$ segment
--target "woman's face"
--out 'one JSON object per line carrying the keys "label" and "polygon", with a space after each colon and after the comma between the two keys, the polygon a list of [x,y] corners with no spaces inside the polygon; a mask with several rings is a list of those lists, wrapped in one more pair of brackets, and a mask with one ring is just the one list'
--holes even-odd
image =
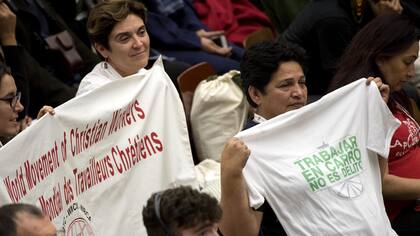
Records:
{"label": "woman's face", "polygon": [[6,73],[1,79],[0,84],[0,137],[9,137],[13,136],[17,134],[19,130],[19,125],[17,121],[18,115],[23,109],[23,105],[18,100],[14,108],[11,107],[11,102],[17,93],[17,89],[14,80],[12,76]]}
{"label": "woman's face", "polygon": [[401,90],[404,83],[411,79],[415,77],[415,70],[414,63],[418,56],[419,48],[419,41],[415,41],[407,50],[401,52],[393,57],[382,59],[378,59],[376,63],[377,63],[378,67],[384,78],[383,78],[390,87],[391,91],[397,91]]}
{"label": "woman's face", "polygon": [[131,75],[136,73],[147,65],[149,57],[149,50],[150,40],[145,27],[143,20],[135,14],[129,14],[126,19],[116,24],[109,36],[109,49],[107,49],[101,45],[96,45],[96,47],[103,57],[107,58],[108,62],[120,75],[125,76]]}
{"label": "woman's face", "polygon": [[307,95],[306,80],[301,66],[295,61],[282,62],[276,71],[274,72],[270,81],[265,87],[264,93],[251,86],[248,92],[253,100],[257,105],[256,112],[267,120],[283,113],[303,107],[307,101]]}

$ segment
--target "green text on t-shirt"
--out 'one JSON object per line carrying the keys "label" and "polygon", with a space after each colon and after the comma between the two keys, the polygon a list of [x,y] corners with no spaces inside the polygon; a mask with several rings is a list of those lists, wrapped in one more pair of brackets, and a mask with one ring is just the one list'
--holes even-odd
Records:
{"label": "green text on t-shirt", "polygon": [[359,174],[363,170],[362,163],[361,153],[358,147],[356,136],[349,136],[351,137],[346,137],[338,141],[334,144],[327,146],[316,152],[306,156],[294,162],[295,166],[296,165],[312,191],[317,191],[325,188],[344,180]]}

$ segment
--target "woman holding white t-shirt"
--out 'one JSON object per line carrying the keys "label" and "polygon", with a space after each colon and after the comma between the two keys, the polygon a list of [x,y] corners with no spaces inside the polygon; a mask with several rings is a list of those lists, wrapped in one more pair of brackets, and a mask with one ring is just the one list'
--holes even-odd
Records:
{"label": "woman holding white t-shirt", "polygon": [[[303,51],[296,46],[271,43],[263,43],[252,47],[246,51],[241,63],[241,76],[243,80],[243,87],[249,102],[256,109],[253,119],[248,122],[247,126],[256,125],[281,114],[303,107],[307,101],[307,92],[303,70]],[[263,207],[256,209],[250,208],[248,198],[247,188],[243,173],[243,169],[247,163],[250,151],[244,143],[238,139],[234,138],[227,142],[221,157],[221,181],[222,191],[221,204],[223,212],[220,228],[224,236],[237,235],[262,235],[266,236],[286,234],[276,216],[268,203],[264,202]],[[379,78],[369,77],[368,83],[373,80],[379,88],[384,99],[388,100],[389,87],[383,84]]]}
{"label": "woman holding white t-shirt", "polygon": [[383,193],[386,209],[393,227],[399,235],[420,235],[420,211],[415,210],[416,199],[420,199],[420,134],[419,117],[415,116],[418,107],[408,97],[402,89],[403,84],[415,77],[414,63],[418,56],[420,35],[413,22],[408,17],[396,14],[389,14],[378,17],[371,22],[356,35],[346,52],[343,56],[334,80],[333,88],[337,88],[361,77],[372,76],[379,76],[390,86],[391,92],[388,106],[395,117],[401,121],[401,125],[395,132],[391,142],[391,147],[388,161],[379,159],[385,170],[383,182]]}

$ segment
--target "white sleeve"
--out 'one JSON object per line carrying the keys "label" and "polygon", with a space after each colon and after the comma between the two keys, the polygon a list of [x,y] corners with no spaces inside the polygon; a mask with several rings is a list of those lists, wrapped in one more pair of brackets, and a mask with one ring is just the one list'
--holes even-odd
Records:
{"label": "white sleeve", "polygon": [[367,148],[377,153],[381,156],[387,158],[389,153],[391,140],[395,130],[399,127],[400,123],[393,115],[386,104],[383,100],[376,85],[377,84],[372,83],[369,87],[367,99],[368,104],[367,108],[368,118],[368,125]]}
{"label": "white sleeve", "polygon": [[250,207],[257,209],[265,202],[263,194],[264,191],[262,187],[263,183],[258,183],[258,180],[261,179],[258,172],[258,167],[257,167],[255,162],[253,163],[251,159],[253,157],[252,154],[249,158],[247,163],[243,171],[243,174],[247,185],[248,191],[248,198]]}

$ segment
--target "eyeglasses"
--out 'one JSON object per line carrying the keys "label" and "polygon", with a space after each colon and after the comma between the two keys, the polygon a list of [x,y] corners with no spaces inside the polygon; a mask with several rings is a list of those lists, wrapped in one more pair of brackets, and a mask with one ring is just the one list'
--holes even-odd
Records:
{"label": "eyeglasses", "polygon": [[14,110],[15,110],[17,103],[20,102],[21,96],[21,92],[18,92],[16,95],[3,97],[4,98],[0,98],[1,101],[5,101],[9,103],[13,111]]}

